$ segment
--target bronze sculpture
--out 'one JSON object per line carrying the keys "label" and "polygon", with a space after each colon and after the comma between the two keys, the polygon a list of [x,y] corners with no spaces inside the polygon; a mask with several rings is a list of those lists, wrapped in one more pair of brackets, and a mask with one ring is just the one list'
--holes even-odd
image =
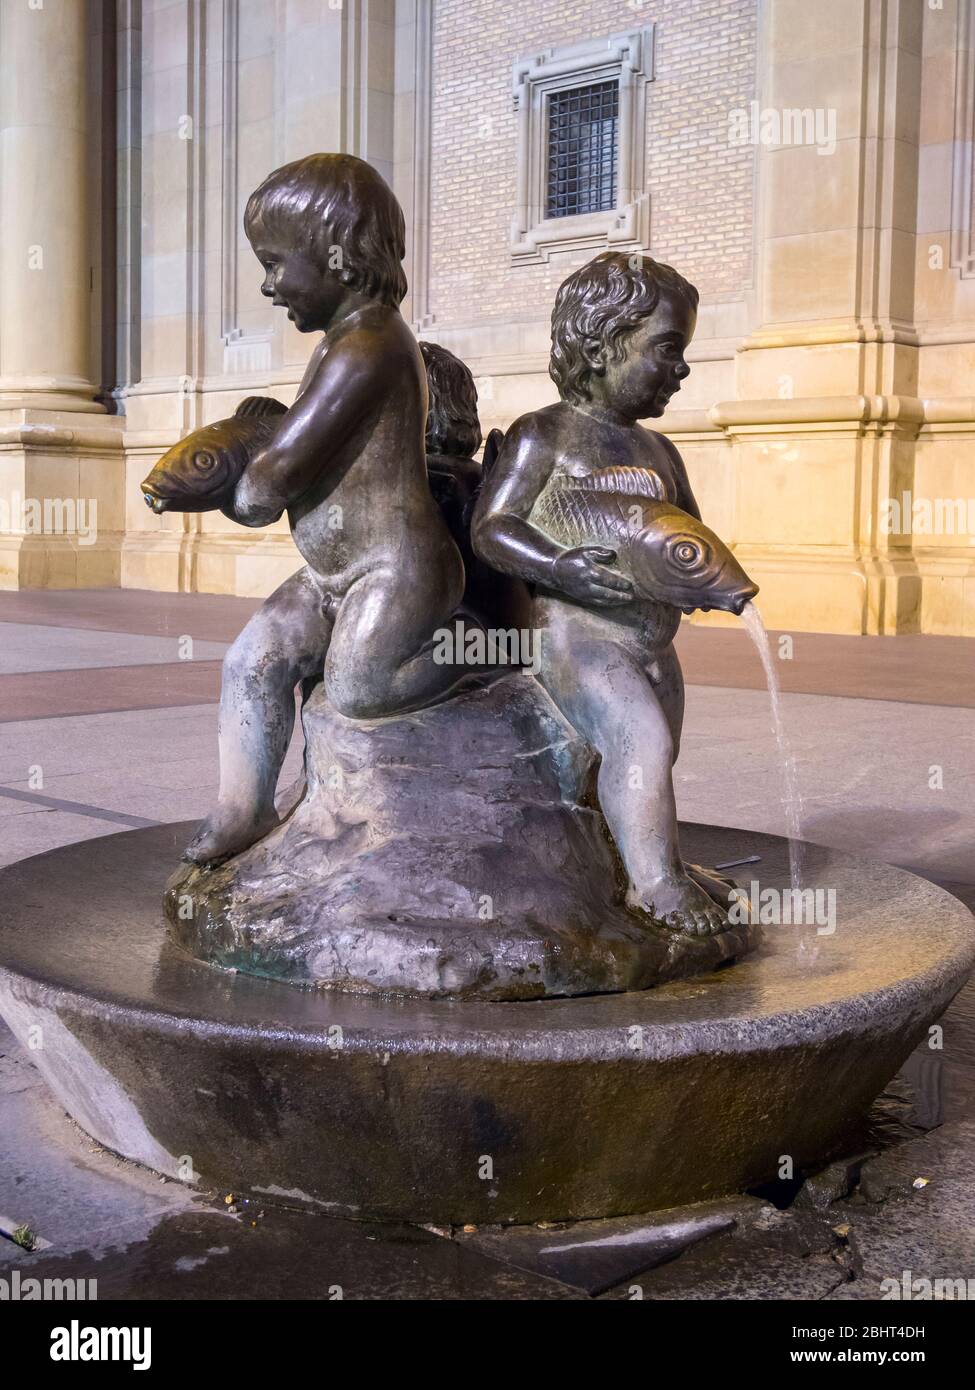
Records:
{"label": "bronze sculpture", "polygon": [[252,459],[225,511],[246,526],[263,526],[288,511],[292,534],[307,566],[279,587],[241,633],[225,662],[220,721],[221,784],[218,804],[186,852],[190,859],[209,863],[247,848],[277,824],[273,795],[293,727],[295,685],[321,673],[334,708],[352,717],[377,716],[429,702],[463,674],[435,664],[422,646],[435,625],[446,620],[463,596],[464,567],[426,484],[424,445],[426,393],[423,359],[397,308],[407,288],[401,265],[406,243],[402,211],[382,178],[365,162],[346,155],[313,155],[277,170],[250,196],[245,215],[246,233],[266,273],[262,290],[304,332],[323,331],[294,401],[269,444]]}
{"label": "bronze sculpture", "polygon": [[[678,754],[683,713],[683,683],[672,641],[680,621],[679,607],[722,606],[738,611],[758,591],[726,552],[721,566],[734,568],[724,595],[708,587],[694,594],[682,581],[706,572],[718,553],[712,533],[704,531],[682,460],[666,437],[640,427],[639,420],[659,416],[689,371],[683,355],[695,329],[698,292],[676,272],[645,257],[606,252],[567,278],[559,290],[553,315],[551,375],[560,389],[561,401],[514,422],[478,504],[474,527],[475,549],[493,566],[535,585],[534,620],[543,631],[541,681],[563,715],[600,755],[599,801],[629,874],[629,901],[655,918],[696,934],[722,930],[727,924],[728,883],[700,869],[685,870],[679,855],[671,768]],[[643,498],[659,511],[662,499],[687,520],[657,539],[666,548],[671,577],[660,571],[656,598],[634,594],[633,582],[611,566],[629,534],[647,536],[645,508],[635,505],[634,478],[644,474]],[[615,528],[603,510],[593,516],[596,499],[617,498]],[[579,506],[594,478],[605,490],[589,492],[588,517]],[[565,503],[569,481],[576,483],[574,509]],[[572,544],[571,532],[588,534],[591,544]]]}
{"label": "bronze sculpture", "polygon": [[[306,566],[271,596],[234,643],[225,661],[220,716],[221,785],[218,806],[189,844],[166,899],[177,940],[206,959],[293,980],[348,988],[498,998],[636,988],[733,958],[754,943],[755,931],[729,924],[725,909],[733,883],[680,860],[671,770],[679,742],[684,690],[672,642],[683,606],[741,608],[756,588],[700,518],[680,457],[669,441],[636,423],[659,413],[688,370],[682,354],[694,330],[697,292],[674,271],[645,258],[604,254],[566,280],[553,313],[552,373],[563,399],[490,436],[479,467],[476,389],[465,365],[437,344],[417,344],[397,311],[402,294],[403,219],[396,200],[375,170],[348,155],[315,155],[274,172],[249,199],[244,226],[265,271],[264,290],[304,332],[323,331],[291,409],[251,402],[211,432],[256,440],[201,498],[198,461],[213,453],[213,438],[181,441],[143,485],[150,506],[211,505],[249,526],[275,521],[285,508]],[[292,729],[297,686],[303,687],[307,782],[281,820],[273,795]],[[468,632],[528,638],[508,656],[462,642]],[[469,817],[477,779],[492,781],[484,816]],[[444,638],[455,626],[462,639],[444,659]],[[505,883],[497,884],[496,852],[504,845]],[[343,833],[349,824],[369,826],[365,841]]]}
{"label": "bronze sculpture", "polygon": [[[705,1199],[769,1181],[785,1153],[804,1166],[827,1158],[969,974],[975,953],[970,916],[958,901],[905,873],[810,846],[816,872],[839,886],[844,928],[798,970],[794,940],[780,932],[731,970],[757,941],[749,921],[725,923],[726,881],[684,862],[675,832],[671,767],[680,735],[683,689],[671,640],[683,606],[741,607],[755,588],[699,516],[677,451],[638,422],[659,413],[684,376],[696,295],[681,277],[645,258],[599,257],[565,281],[553,317],[553,366],[562,401],[488,437],[480,470],[472,456],[480,432],[471,373],[436,344],[420,352],[397,314],[401,218],[390,190],[349,156],[316,156],[271,176],[250,202],[248,225],[266,268],[265,286],[304,329],[326,324],[294,407],[254,401],[175,445],[144,484],[152,510],[218,507],[256,526],[286,509],[308,566],[271,598],[228,656],[222,705],[222,801],[166,889],[166,935],[158,910],[158,887],[191,826],[153,826],[68,847],[3,871],[12,911],[0,926],[0,1010],[26,1047],[42,1024],[37,1062],[63,1107],[101,1144],[170,1176],[228,1190],[359,1216],[448,1224],[586,1219]],[[727,828],[689,825],[681,833],[697,858],[729,861],[760,848],[766,881],[789,883],[786,843]],[[496,663],[437,658],[455,628],[487,635],[504,620],[540,642],[539,661]],[[301,683],[306,783],[280,819],[269,802]]]}

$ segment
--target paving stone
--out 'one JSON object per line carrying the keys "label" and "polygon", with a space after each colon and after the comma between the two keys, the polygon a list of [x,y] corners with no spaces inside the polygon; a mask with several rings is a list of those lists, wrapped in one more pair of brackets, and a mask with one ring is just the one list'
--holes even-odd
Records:
{"label": "paving stone", "polygon": [[634,1276],[602,1297],[623,1299],[712,1301],[717,1300],[821,1300],[850,1276],[844,1266],[827,1253],[802,1255],[788,1251],[782,1243],[754,1231],[721,1235],[694,1248],[675,1261]]}
{"label": "paving stone", "polygon": [[[247,1207],[237,1217],[202,1208],[159,1219],[146,1238],[112,1250],[98,1258],[85,1251],[66,1257],[48,1251],[33,1257],[19,1253],[15,1265],[23,1277],[96,1279],[98,1299],[237,1300],[299,1299],[539,1301],[586,1298],[583,1293],[499,1263],[482,1254],[413,1226],[371,1225],[271,1207]],[[9,1280],[13,1263],[2,1270]]]}
{"label": "paving stone", "polygon": [[524,1226],[484,1228],[471,1235],[458,1234],[457,1241],[515,1266],[554,1278],[593,1294],[604,1291],[634,1273],[671,1260],[695,1243],[732,1228],[763,1204],[747,1197],[729,1201],[698,1204],[645,1215],[579,1222],[554,1227]]}

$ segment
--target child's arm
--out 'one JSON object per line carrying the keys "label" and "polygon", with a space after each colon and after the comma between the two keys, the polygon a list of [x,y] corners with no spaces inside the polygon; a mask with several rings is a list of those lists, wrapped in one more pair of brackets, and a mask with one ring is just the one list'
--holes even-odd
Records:
{"label": "child's arm", "polygon": [[615,552],[604,547],[579,547],[566,549],[544,535],[526,519],[554,469],[553,444],[544,438],[536,420],[525,416],[509,429],[496,462],[484,483],[472,520],[472,543],[477,554],[494,569],[566,594],[581,601],[604,605],[620,604],[633,593],[629,581],[604,566],[615,559]]}
{"label": "child's arm", "polygon": [[334,466],[346,446],[381,405],[383,397],[373,335],[366,333],[349,333],[339,346],[323,355],[313,375],[283,418],[271,443],[253,458],[241,477],[227,515],[247,526],[262,526],[276,520]]}

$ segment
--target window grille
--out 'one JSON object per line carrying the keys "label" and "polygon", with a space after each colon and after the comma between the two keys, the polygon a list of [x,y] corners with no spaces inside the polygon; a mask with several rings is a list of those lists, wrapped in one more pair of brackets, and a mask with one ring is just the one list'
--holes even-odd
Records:
{"label": "window grille", "polygon": [[613,80],[552,92],[548,101],[548,160],[546,217],[553,218],[613,210],[616,206],[618,141],[619,83]]}

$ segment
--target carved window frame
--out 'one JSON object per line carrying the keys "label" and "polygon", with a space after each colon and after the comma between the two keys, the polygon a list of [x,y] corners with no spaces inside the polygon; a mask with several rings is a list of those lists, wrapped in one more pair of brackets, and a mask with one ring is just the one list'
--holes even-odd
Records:
{"label": "carved window frame", "polygon": [[[647,87],[654,75],[654,25],[572,45],[557,46],[514,61],[512,87],[517,124],[517,193],[511,240],[512,264],[517,265],[547,262],[552,254],[586,249],[645,250],[649,247],[650,206],[647,185],[646,138]],[[619,82],[618,153],[618,181],[616,207],[612,210],[552,218],[545,216],[549,94],[608,80]]]}

